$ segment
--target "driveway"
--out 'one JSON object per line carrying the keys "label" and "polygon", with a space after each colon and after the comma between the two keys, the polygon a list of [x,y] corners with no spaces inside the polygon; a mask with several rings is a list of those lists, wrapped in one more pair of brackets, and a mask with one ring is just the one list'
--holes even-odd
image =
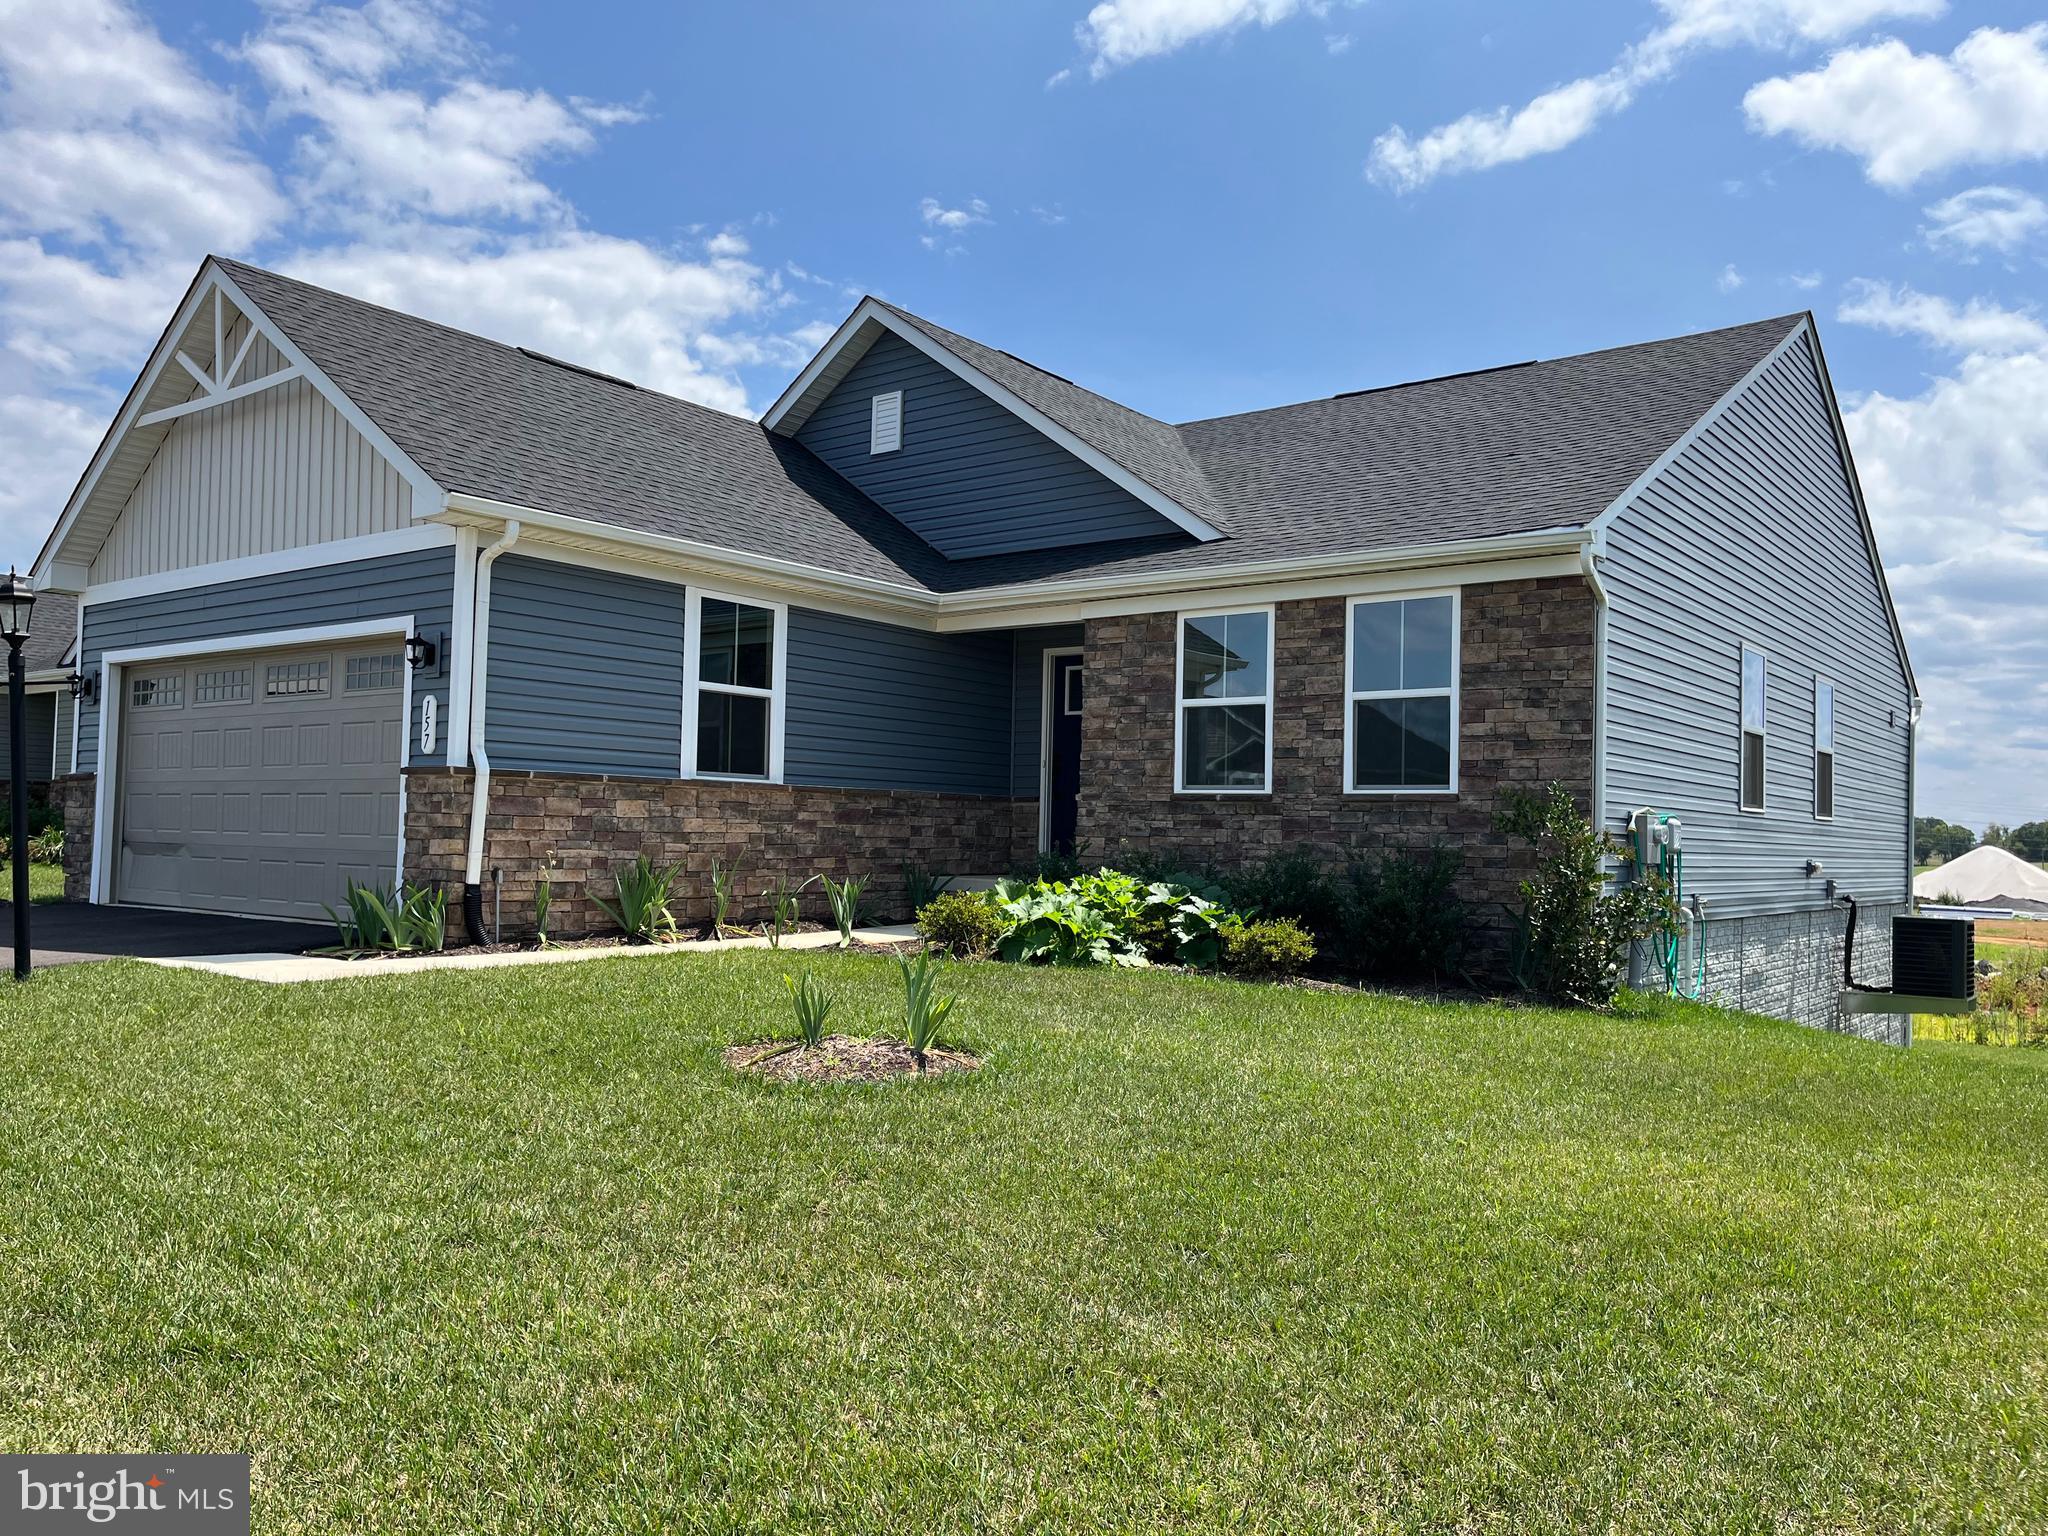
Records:
{"label": "driveway", "polygon": [[[294,953],[332,938],[332,925],[67,902],[34,905],[31,910],[32,965],[42,967],[123,957],[160,958],[277,952]],[[0,901],[0,965],[12,959],[12,904]]]}

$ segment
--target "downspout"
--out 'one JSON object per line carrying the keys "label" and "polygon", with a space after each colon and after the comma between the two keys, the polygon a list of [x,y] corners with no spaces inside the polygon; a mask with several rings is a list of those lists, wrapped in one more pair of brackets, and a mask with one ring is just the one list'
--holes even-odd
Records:
{"label": "downspout", "polygon": [[1917,754],[1917,728],[1923,713],[1923,698],[1916,692],[1910,696],[1907,724],[1905,878],[1905,901],[1910,912],[1914,898],[1913,885],[1917,863],[1915,815],[1915,765]]}
{"label": "downspout", "polygon": [[469,695],[469,747],[473,770],[472,803],[464,872],[463,913],[465,926],[471,943],[484,943],[485,928],[481,898],[481,875],[491,775],[484,730],[488,676],[489,626],[493,566],[497,558],[517,542],[522,528],[517,519],[507,521],[497,538],[480,553],[477,564],[470,657],[472,674]]}
{"label": "downspout", "polygon": [[1590,537],[1581,545],[1581,569],[1596,602],[1596,617],[1594,651],[1595,682],[1592,781],[1592,821],[1596,829],[1604,831],[1605,801],[1608,624],[1609,596],[1597,569],[1598,537]]}

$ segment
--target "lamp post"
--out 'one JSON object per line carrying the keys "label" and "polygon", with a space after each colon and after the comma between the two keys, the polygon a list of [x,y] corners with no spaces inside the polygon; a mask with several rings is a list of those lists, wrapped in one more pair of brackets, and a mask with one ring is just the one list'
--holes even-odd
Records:
{"label": "lamp post", "polygon": [[0,634],[8,645],[8,679],[10,739],[11,843],[14,970],[16,981],[27,979],[31,966],[27,819],[26,712],[26,685],[23,646],[28,637],[35,594],[31,583],[11,569],[0,587]]}

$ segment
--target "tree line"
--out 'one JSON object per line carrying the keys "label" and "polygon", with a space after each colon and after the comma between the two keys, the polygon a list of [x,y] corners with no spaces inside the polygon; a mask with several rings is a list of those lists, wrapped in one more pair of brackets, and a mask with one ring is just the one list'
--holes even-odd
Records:
{"label": "tree line", "polygon": [[1987,826],[1981,840],[1970,828],[1932,817],[1916,817],[1914,822],[1916,847],[1922,860],[1937,854],[1946,862],[1980,845],[2001,847],[2021,858],[2036,863],[2048,863],[2048,820],[2038,820],[2011,827],[1994,822]]}

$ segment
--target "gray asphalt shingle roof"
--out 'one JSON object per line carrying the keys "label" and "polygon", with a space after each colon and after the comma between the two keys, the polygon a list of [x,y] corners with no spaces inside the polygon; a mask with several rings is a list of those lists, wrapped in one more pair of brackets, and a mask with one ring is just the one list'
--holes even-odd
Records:
{"label": "gray asphalt shingle roof", "polygon": [[949,562],[799,445],[745,419],[536,359],[514,348],[231,261],[220,264],[306,353],[444,489],[945,593],[1039,580],[1182,571],[1581,526],[1592,520],[1805,318],[1795,314],[1685,337],[1171,426],[892,306],[892,312],[1226,534],[1205,544],[1185,534]]}

